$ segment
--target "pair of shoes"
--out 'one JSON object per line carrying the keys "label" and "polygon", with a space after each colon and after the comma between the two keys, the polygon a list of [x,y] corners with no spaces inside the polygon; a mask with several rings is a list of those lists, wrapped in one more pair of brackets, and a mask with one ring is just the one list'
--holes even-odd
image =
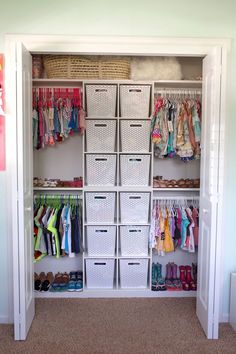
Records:
{"label": "pair of shoes", "polygon": [[177,265],[173,262],[168,262],[170,263],[166,264],[166,284],[167,290],[174,291],[181,291],[182,289],[182,285],[180,280],[177,276]]}
{"label": "pair of shoes", "polygon": [[48,272],[47,275],[43,272],[42,271],[39,275],[36,273],[34,273],[34,290],[36,291],[45,292],[49,290],[54,279],[53,273],[52,272]]}
{"label": "pair of shoes", "polygon": [[62,273],[58,272],[55,276],[54,280],[51,287],[51,291],[67,291],[68,287],[69,279],[69,274],[65,272],[66,273]]}
{"label": "pair of shoes", "polygon": [[165,281],[162,276],[162,266],[160,263],[156,263],[156,265],[153,261],[152,266],[152,291],[165,291],[166,289]]}
{"label": "pair of shoes", "polygon": [[77,291],[78,292],[83,290],[83,277],[82,272],[77,271],[73,271],[69,273],[70,279],[68,285],[68,291],[73,292],[73,291]]}
{"label": "pair of shoes", "polygon": [[[191,266],[187,266],[189,265],[185,266],[179,266],[180,276],[180,280],[182,284],[183,290],[188,291],[190,290],[195,291],[197,290],[197,284],[192,277],[191,270],[192,270]],[[196,277],[196,274],[195,275]]]}

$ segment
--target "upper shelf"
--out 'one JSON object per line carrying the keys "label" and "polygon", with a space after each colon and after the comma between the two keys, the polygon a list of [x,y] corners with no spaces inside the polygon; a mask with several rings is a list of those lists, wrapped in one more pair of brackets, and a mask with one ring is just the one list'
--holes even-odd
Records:
{"label": "upper shelf", "polygon": [[98,79],[93,80],[89,79],[90,80],[83,79],[85,80],[75,79],[50,79],[45,78],[41,79],[33,79],[33,85],[36,86],[53,86],[57,85],[68,86],[68,85],[73,86],[71,85],[78,86],[82,86],[83,83],[88,83],[101,84],[108,83],[106,84],[117,82],[115,83],[122,84],[153,84],[157,87],[178,87],[197,88],[201,88],[202,84],[202,80],[168,80],[148,81],[144,81],[122,80],[96,80]]}

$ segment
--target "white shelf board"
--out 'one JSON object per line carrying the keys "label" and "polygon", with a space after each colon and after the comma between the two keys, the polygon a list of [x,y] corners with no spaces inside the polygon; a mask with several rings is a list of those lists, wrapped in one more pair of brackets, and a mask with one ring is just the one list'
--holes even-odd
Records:
{"label": "white shelf board", "polygon": [[134,192],[132,193],[139,192],[152,192],[152,190],[153,190],[151,186],[84,186],[84,191],[91,192],[89,191],[98,192]]}
{"label": "white shelf board", "polygon": [[75,187],[34,187],[33,190],[36,191],[83,191],[83,188]]}
{"label": "white shelf board", "polygon": [[33,84],[48,83],[70,83],[68,84],[73,83],[80,83],[82,86],[83,80],[79,79],[62,79],[58,78],[60,79],[53,78],[49,79],[51,78],[40,78],[38,79],[34,79],[32,80]]}
{"label": "white shelf board", "polygon": [[79,292],[42,292],[44,293],[39,292],[35,292],[35,298],[126,298],[124,297],[131,298],[155,298],[160,297],[171,298],[175,297],[177,298],[196,297],[197,293],[196,291],[152,291],[148,288],[144,289],[86,289],[86,287],[83,291]]}
{"label": "white shelf board", "polygon": [[152,155],[152,152],[151,151],[147,152],[142,152],[128,151],[120,151],[119,154],[129,155],[133,154],[131,155]]}
{"label": "white shelf board", "polygon": [[176,192],[199,192],[200,190],[200,188],[153,188],[153,192],[157,191],[161,191]]}
{"label": "white shelf board", "polygon": [[89,257],[89,255],[85,253],[84,255],[84,259],[117,259],[117,256],[116,255],[112,256],[102,255],[90,255]]}
{"label": "white shelf board", "polygon": [[151,256],[149,255],[144,255],[146,256],[142,255],[133,255],[123,256],[119,254],[118,257],[118,259],[128,259],[126,260],[131,259],[151,259]]}
{"label": "white shelf board", "polygon": [[117,150],[116,152],[106,151],[86,151],[84,152],[85,156],[87,154],[98,155],[102,155],[100,154],[105,155],[109,154],[108,155],[114,154],[112,155],[116,155],[118,154]]}
{"label": "white shelf board", "polygon": [[119,223],[116,225],[121,226],[150,226],[150,223],[144,223],[132,222],[129,222],[125,223]]}
{"label": "white shelf board", "polygon": [[87,84],[103,84],[101,83],[113,84],[115,83],[120,84],[124,83],[125,84],[132,84],[136,85],[137,84],[144,85],[149,84],[147,85],[158,84],[181,84],[185,85],[192,84],[202,84],[202,80],[148,80],[150,81],[139,80],[135,81],[130,79],[125,80],[121,80],[93,79],[67,79],[45,78],[41,78],[37,79],[32,79],[33,83],[48,82],[64,82],[68,83],[73,82],[77,82]]}
{"label": "white shelf board", "polygon": [[89,223],[85,222],[84,225],[85,226],[115,226],[118,224],[115,222],[110,223],[106,222],[95,222]]}

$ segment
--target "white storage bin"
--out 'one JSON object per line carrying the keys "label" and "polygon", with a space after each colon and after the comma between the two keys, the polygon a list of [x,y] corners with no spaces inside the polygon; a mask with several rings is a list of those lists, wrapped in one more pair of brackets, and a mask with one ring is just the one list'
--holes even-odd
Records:
{"label": "white storage bin", "polygon": [[111,193],[107,193],[101,192],[103,193],[95,192],[86,192],[85,194],[86,210],[86,219],[87,223],[114,223],[115,219],[116,193],[112,192]]}
{"label": "white storage bin", "polygon": [[129,256],[133,255],[142,256],[148,256],[148,252],[149,230],[149,226],[120,226],[120,248],[121,256]]}
{"label": "white storage bin", "polygon": [[150,113],[150,101],[151,85],[120,85],[120,105],[121,117],[131,118],[145,118],[149,117]]}
{"label": "white storage bin", "polygon": [[115,117],[116,115],[117,88],[117,85],[96,85],[86,84],[86,89],[87,117]]}
{"label": "white storage bin", "polygon": [[149,260],[147,259],[121,259],[119,260],[120,272],[120,287],[123,288],[147,288],[148,276],[148,268]]}
{"label": "white storage bin", "polygon": [[115,260],[113,259],[86,259],[86,284],[87,288],[103,288],[112,289],[114,285],[115,264]]}
{"label": "white storage bin", "polygon": [[120,120],[121,147],[121,152],[150,152],[150,142],[151,120]]}
{"label": "white storage bin", "polygon": [[86,154],[86,184],[89,186],[114,186],[116,183],[116,163],[117,155],[111,155],[113,154],[107,155]]}
{"label": "white storage bin", "polygon": [[114,256],[115,254],[116,236],[116,226],[87,226],[86,228],[87,244],[87,248],[88,256],[101,256],[99,255],[108,256]]}
{"label": "white storage bin", "polygon": [[148,223],[149,219],[150,193],[142,192],[138,193],[121,192],[120,195],[120,213],[121,223]]}
{"label": "white storage bin", "polygon": [[116,132],[116,120],[92,120],[88,119],[86,122],[86,148],[88,152],[115,152]]}
{"label": "white storage bin", "polygon": [[121,185],[124,186],[149,186],[150,182],[150,155],[120,155],[120,169]]}

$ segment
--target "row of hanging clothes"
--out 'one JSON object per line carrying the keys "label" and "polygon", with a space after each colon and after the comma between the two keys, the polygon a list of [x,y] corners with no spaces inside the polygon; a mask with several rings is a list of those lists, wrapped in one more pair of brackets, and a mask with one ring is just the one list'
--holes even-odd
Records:
{"label": "row of hanging clothes", "polygon": [[34,260],[35,262],[40,260],[46,256],[54,256],[58,258],[65,256],[73,257],[82,251],[82,199],[77,195],[48,195],[35,195],[34,200]]}
{"label": "row of hanging clothes", "polygon": [[177,89],[172,89],[168,90],[164,89],[157,92],[155,99],[154,113],[152,117],[151,128],[151,135],[154,146],[154,153],[157,158],[178,158],[185,162],[201,158],[200,157],[201,133],[201,91],[191,89],[187,90]]}
{"label": "row of hanging clothes", "polygon": [[153,204],[150,232],[150,247],[157,251],[158,256],[164,256],[168,253],[173,252],[178,248],[187,252],[194,253],[198,246],[199,220],[199,202],[197,196],[190,199],[183,199],[179,198],[167,199],[154,199]]}
{"label": "row of hanging clothes", "polygon": [[53,146],[58,142],[64,141],[68,137],[76,132],[82,134],[85,128],[85,113],[82,107],[82,93],[80,88],[42,88],[38,87],[33,89],[33,110],[32,114],[33,124],[33,145],[34,149],[40,149],[49,146]]}

